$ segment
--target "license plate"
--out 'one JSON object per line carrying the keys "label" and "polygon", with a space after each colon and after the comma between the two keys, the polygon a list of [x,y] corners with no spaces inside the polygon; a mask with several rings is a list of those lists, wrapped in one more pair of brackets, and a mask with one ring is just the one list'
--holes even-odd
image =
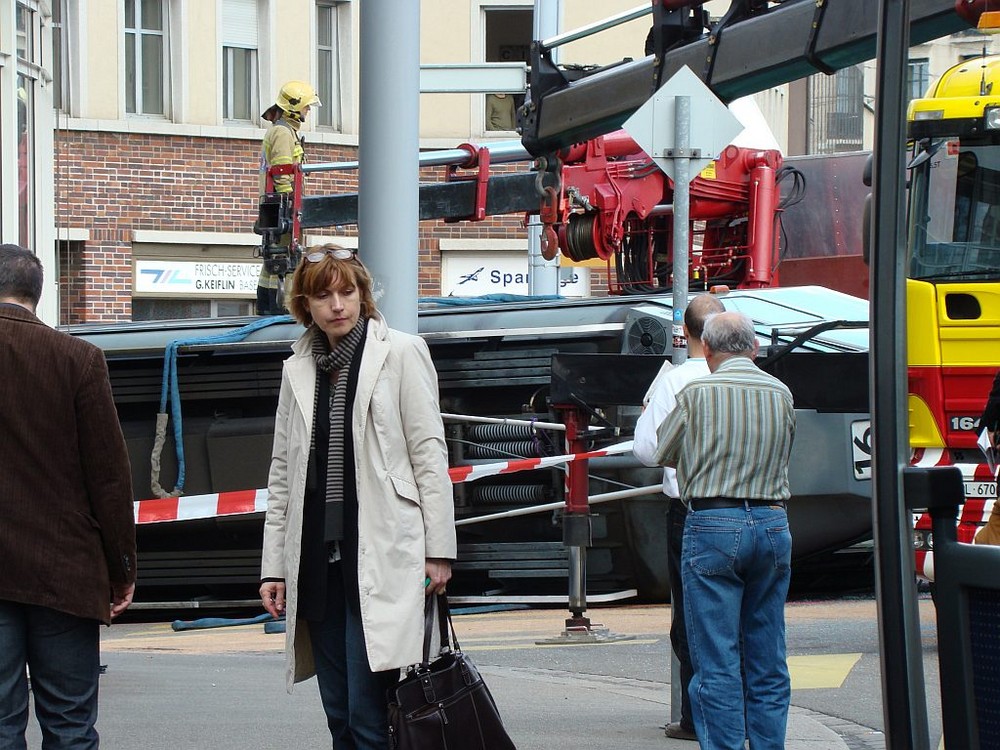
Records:
{"label": "license plate", "polygon": [[968,498],[979,498],[988,499],[997,497],[997,482],[988,482],[964,481],[965,495]]}

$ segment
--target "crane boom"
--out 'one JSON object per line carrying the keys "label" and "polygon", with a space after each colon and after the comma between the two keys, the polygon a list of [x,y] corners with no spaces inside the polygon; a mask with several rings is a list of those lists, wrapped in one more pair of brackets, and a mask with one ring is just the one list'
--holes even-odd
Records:
{"label": "crane boom", "polygon": [[[457,180],[444,182],[421,184],[419,192],[419,220],[457,220],[471,218],[477,204],[477,182],[473,180]],[[484,190],[480,193],[486,215],[498,215],[538,211],[539,195],[536,189],[536,174],[532,172],[514,174],[501,174],[489,176]],[[303,229],[357,224],[358,194],[351,194],[302,197],[301,224]],[[555,178],[547,173],[543,178],[543,185],[555,185]]]}
{"label": "crane boom", "polygon": [[[828,72],[874,58],[879,6],[870,0],[788,0],[766,12],[736,22],[723,29],[667,52],[658,79],[661,83],[685,65],[699,75],[724,102],[821,71]],[[570,83],[545,61],[541,43],[535,42],[531,78],[531,95],[519,114],[523,146],[533,155],[549,154],[615,130],[653,94],[653,56],[612,66]],[[419,218],[460,220],[483,215],[537,212],[540,194],[534,173],[483,175],[480,187],[474,179],[422,184],[419,193]],[[956,12],[953,0],[912,0],[910,7],[911,40],[915,45],[968,28],[970,23]],[[357,194],[303,196],[301,207],[302,229],[357,224]],[[558,184],[551,172],[543,176],[543,187]],[[544,91],[543,84],[556,80],[564,83]]]}
{"label": "crane boom", "polygon": [[[792,0],[665,53],[658,81],[661,85],[685,65],[702,78],[718,97],[726,102],[819,72],[831,72],[875,57],[879,4],[868,0]],[[532,155],[543,155],[618,129],[652,94],[655,68],[653,55],[605,69],[550,89],[544,85],[556,79],[552,67],[545,71],[544,51],[536,41],[533,51],[542,64],[531,64],[531,96],[518,113],[523,145]],[[953,0],[912,0],[910,7],[910,44],[918,44],[968,28],[968,22],[957,15]]]}

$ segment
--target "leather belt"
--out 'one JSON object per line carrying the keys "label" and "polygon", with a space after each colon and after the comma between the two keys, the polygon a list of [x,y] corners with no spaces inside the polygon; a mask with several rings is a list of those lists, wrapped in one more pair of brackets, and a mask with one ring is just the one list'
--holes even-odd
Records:
{"label": "leather belt", "polygon": [[747,506],[752,507],[775,507],[786,508],[785,501],[760,499],[743,499],[720,497],[710,498],[692,499],[689,504],[689,510],[700,511],[723,509],[740,508]]}

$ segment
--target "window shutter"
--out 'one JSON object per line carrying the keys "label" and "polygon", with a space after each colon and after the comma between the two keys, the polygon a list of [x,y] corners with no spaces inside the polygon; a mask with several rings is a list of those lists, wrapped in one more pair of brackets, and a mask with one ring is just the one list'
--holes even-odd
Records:
{"label": "window shutter", "polygon": [[253,49],[258,49],[258,17],[257,0],[223,0],[222,23],[223,30],[222,32],[223,46]]}

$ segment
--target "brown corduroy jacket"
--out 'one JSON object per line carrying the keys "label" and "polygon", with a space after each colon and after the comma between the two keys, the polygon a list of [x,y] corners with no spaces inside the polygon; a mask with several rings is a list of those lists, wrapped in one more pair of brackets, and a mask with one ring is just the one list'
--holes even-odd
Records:
{"label": "brown corduroy jacket", "polygon": [[86,618],[110,622],[111,585],[133,583],[137,572],[132,486],[126,447],[113,401],[104,354],[91,344],[51,329],[25,308],[0,303],[0,567],[0,600],[43,606]]}

